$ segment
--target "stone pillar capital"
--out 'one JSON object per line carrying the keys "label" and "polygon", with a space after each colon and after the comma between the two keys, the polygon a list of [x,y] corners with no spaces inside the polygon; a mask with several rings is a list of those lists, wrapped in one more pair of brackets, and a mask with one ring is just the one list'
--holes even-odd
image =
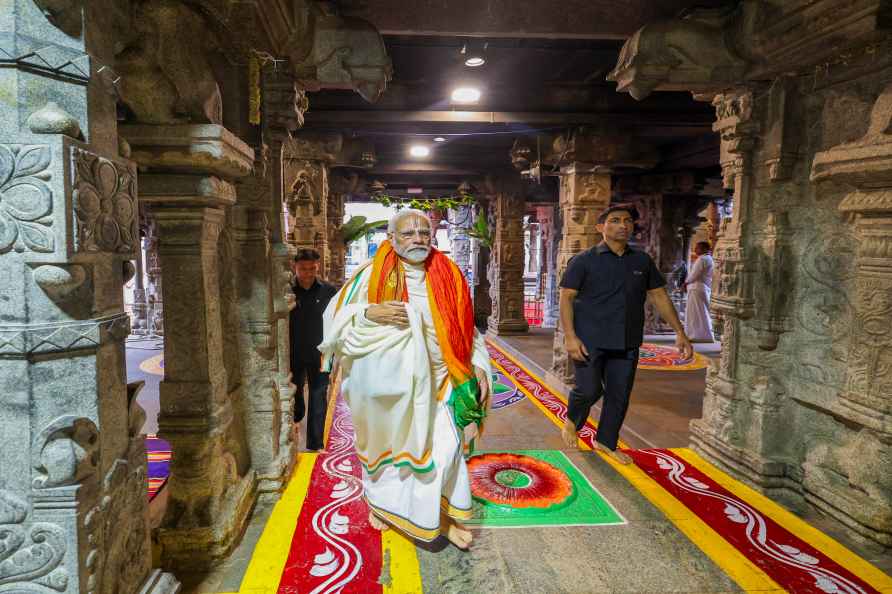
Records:
{"label": "stone pillar capital", "polygon": [[185,125],[126,125],[119,128],[121,135],[129,142],[132,152],[131,158],[142,168],[154,172],[185,173],[203,173],[229,180],[249,175],[254,167],[254,150],[225,127],[213,124]]}

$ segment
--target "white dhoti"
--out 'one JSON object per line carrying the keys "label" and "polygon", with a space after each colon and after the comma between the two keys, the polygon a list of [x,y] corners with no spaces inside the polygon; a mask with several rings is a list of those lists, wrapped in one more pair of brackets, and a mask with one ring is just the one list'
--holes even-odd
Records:
{"label": "white dhoti", "polygon": [[[458,520],[470,518],[471,498],[469,478],[463,455],[463,438],[453,418],[453,412],[449,403],[452,387],[439,345],[429,301],[423,266],[405,265],[410,328],[403,329],[377,324],[366,319],[363,312],[368,303],[368,278],[372,267],[362,270],[354,281],[347,284],[325,312],[325,338],[319,349],[326,355],[339,358],[343,374],[342,391],[352,414],[357,436],[357,451],[363,466],[363,482],[366,501],[375,513],[413,537],[429,542],[439,535],[441,511]],[[482,369],[491,377],[491,366],[482,336],[475,334],[473,365]],[[336,314],[338,300],[343,302]]]}
{"label": "white dhoti", "polygon": [[711,316],[709,312],[710,290],[702,283],[697,282],[688,285],[685,313],[685,332],[691,340],[714,340]]}
{"label": "white dhoti", "polygon": [[711,316],[709,312],[709,307],[714,264],[712,256],[708,254],[702,254],[694,263],[686,279],[687,289],[687,298],[685,310],[685,332],[691,340],[714,340]]}

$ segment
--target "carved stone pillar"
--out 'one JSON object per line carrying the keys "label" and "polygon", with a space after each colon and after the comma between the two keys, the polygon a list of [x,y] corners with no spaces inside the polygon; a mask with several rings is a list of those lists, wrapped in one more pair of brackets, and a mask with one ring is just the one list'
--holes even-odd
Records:
{"label": "carved stone pillar", "polygon": [[544,287],[543,319],[542,328],[554,328],[558,325],[559,311],[559,291],[556,264],[559,231],[556,227],[555,208],[551,206],[538,206],[536,215],[542,235],[543,253],[543,278],[542,282]]}
{"label": "carved stone pillar", "polygon": [[[847,514],[842,520],[859,533],[888,546],[892,545],[892,494],[884,477],[892,476],[892,338],[889,331],[892,326],[892,84],[888,84],[873,105],[868,132],[858,141],[837,146],[815,156],[811,177],[814,181],[830,180],[847,185],[851,190],[838,205],[839,211],[854,223],[857,246],[851,303],[852,319],[848,342],[845,375],[834,409],[839,416],[852,424],[852,434],[827,447],[829,451],[822,456],[815,455],[807,459],[803,484],[810,502],[837,517],[839,508]],[[833,480],[837,473],[846,475],[847,481]],[[871,471],[863,470],[870,459]],[[847,460],[853,454],[857,460]]]}
{"label": "carved stone pillar", "polygon": [[345,211],[345,201],[348,194],[355,190],[359,180],[358,176],[354,174],[348,177],[340,173],[331,178],[327,213],[328,221],[327,228],[328,234],[329,260],[324,276],[329,283],[337,287],[342,286],[345,281],[347,249],[339,230],[344,223]]}
{"label": "carved stone pillar", "polygon": [[[716,265],[711,303],[711,310],[722,328],[716,333],[721,336],[722,350],[719,364],[710,368],[707,374],[703,418],[691,421],[691,445],[713,459],[732,460],[739,456],[746,437],[738,420],[747,412],[748,406],[739,387],[738,360],[743,322],[753,317],[756,305],[753,288],[755,273],[754,262],[747,256],[746,235],[752,223],[751,217],[755,198],[753,150],[760,122],[754,111],[753,89],[739,88],[716,96],[713,101],[716,111],[716,120],[713,129],[720,134],[721,142],[720,156],[724,187],[733,190],[734,206],[732,217],[723,226],[713,251]],[[783,475],[783,465],[764,460],[758,463],[766,475]]]}
{"label": "carved stone pillar", "polygon": [[136,166],[118,153],[113,87],[95,74],[95,64],[113,61],[94,41],[102,36],[95,6],[61,7],[50,22],[38,4],[30,0],[13,0],[0,4],[0,53],[4,57],[0,81],[6,99],[0,103],[0,286],[0,555],[0,590],[76,594],[87,592],[143,592],[173,594],[180,586],[170,575],[152,572],[146,493],[146,462],[142,431],[145,414],[135,401],[139,385],[126,386],[124,341],[131,327],[123,302],[123,285],[134,270],[129,264],[138,251],[137,182]]}
{"label": "carved stone pillar", "polygon": [[495,220],[495,226],[492,255],[490,266],[490,295],[492,299],[492,311],[488,320],[488,331],[497,335],[518,334],[527,332],[529,327],[524,315],[523,270],[524,266],[523,217],[525,211],[524,200],[519,184],[512,184],[505,182],[492,188],[495,192],[491,196]]}
{"label": "carved stone pillar", "polygon": [[[289,315],[296,303],[291,287],[291,263],[296,249],[287,241],[285,221],[287,215],[284,203],[285,196],[284,175],[284,135],[275,130],[266,134],[270,149],[270,173],[272,180],[272,187],[270,199],[270,266],[273,312],[276,331],[277,371],[276,378],[281,400],[282,424],[286,426],[293,422],[294,397],[296,393],[296,387],[292,382],[292,376],[290,359],[291,345]],[[280,446],[291,448],[292,435],[290,431],[280,435]]]}
{"label": "carved stone pillar", "polygon": [[[490,295],[490,279],[489,275],[491,254],[491,248],[479,239],[471,239],[473,287],[472,288],[474,304],[475,324],[479,331],[484,332],[488,326],[488,320],[492,310],[492,301]],[[488,199],[482,198],[475,209],[477,213],[483,212],[488,221],[489,229],[493,229],[494,223]]]}
{"label": "carved stone pillar", "polygon": [[[575,163],[562,169],[559,203],[563,225],[562,237],[557,258],[556,278],[559,284],[569,261],[574,255],[590,248],[601,241],[601,235],[596,231],[597,217],[610,203],[611,187],[611,177],[609,173],[592,172],[592,168],[581,163]],[[555,333],[552,371],[568,385],[572,385],[574,381],[573,369],[563,344],[563,332],[558,323]]]}
{"label": "carved stone pillar", "polygon": [[238,201],[232,208],[232,231],[240,324],[238,332],[238,344],[244,388],[245,428],[252,464],[257,472],[259,492],[280,490],[287,480],[294,460],[290,418],[290,399],[282,399],[278,378],[278,324],[273,305],[273,289],[277,282],[272,276],[269,216],[273,192],[273,179],[268,149],[263,145],[255,151],[259,156],[255,161],[254,173],[238,183]]}
{"label": "carved stone pillar", "polygon": [[146,300],[148,324],[147,329],[150,335],[164,336],[162,281],[160,258],[158,252],[158,234],[157,227],[148,208],[143,208],[146,215],[146,236],[144,240],[144,248],[146,256]]}
{"label": "carved stone pillar", "polygon": [[[146,300],[146,293],[144,283],[144,269],[142,243],[137,234],[137,248],[135,252],[135,270],[133,296],[132,311],[132,326],[131,333],[139,335],[144,335],[148,333],[148,312]],[[139,215],[142,219],[142,209],[139,209]]]}
{"label": "carved stone pillar", "polygon": [[[289,313],[295,307],[295,299],[291,287],[291,262],[295,252],[293,246],[288,243],[288,214],[285,204],[286,197],[285,170],[285,143],[289,138],[289,132],[303,125],[303,113],[307,107],[306,93],[297,87],[293,80],[274,71],[268,71],[263,74],[263,102],[262,107],[265,125],[263,132],[263,137],[269,148],[268,174],[271,182],[268,209],[270,252],[269,268],[271,281],[272,317],[276,355],[276,380],[280,401],[281,427],[289,427],[293,421],[293,401],[297,387],[291,382]],[[293,436],[291,431],[281,431],[279,435],[280,451],[293,451]]]}
{"label": "carved stone pillar", "polygon": [[173,454],[169,484],[169,503],[159,531],[162,560],[166,567],[205,567],[225,556],[237,541],[256,497],[254,472],[246,443],[238,355],[238,330],[232,328],[234,309],[232,275],[220,265],[229,248],[226,237],[221,247],[227,208],[236,202],[235,188],[228,180],[249,174],[253,164],[253,151],[223,127],[214,125],[176,125],[172,126],[126,126],[121,129],[133,149],[133,158],[150,172],[141,177],[141,200],[149,204],[159,230],[159,253],[162,264],[165,326],[165,374],[160,386],[159,434],[171,443]]}
{"label": "carved stone pillar", "polygon": [[468,281],[471,282],[471,240],[468,234],[468,228],[473,224],[473,214],[471,206],[460,206],[449,211],[448,220],[450,221],[449,230],[451,246],[451,256]]}

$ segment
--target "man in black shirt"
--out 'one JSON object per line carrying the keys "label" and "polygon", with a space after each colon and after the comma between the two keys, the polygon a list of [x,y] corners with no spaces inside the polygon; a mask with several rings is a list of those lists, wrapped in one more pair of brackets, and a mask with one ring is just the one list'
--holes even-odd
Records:
{"label": "man in black shirt", "polygon": [[334,287],[318,279],[320,253],[312,249],[300,249],[291,265],[296,279],[292,289],[296,297],[296,306],[290,313],[291,357],[292,381],[297,387],[294,406],[294,423],[299,423],[305,416],[304,384],[309,383],[309,395],[307,411],[306,444],[309,450],[319,450],[323,448],[323,434],[327,409],[328,373],[321,372],[321,354],[316,347],[322,342],[323,332],[322,315],[330,300],[337,291]]}
{"label": "man in black shirt", "polygon": [[627,411],[638,360],[638,352],[643,339],[644,303],[649,298],[660,314],[676,331],[676,345],[682,358],[691,358],[693,350],[664,287],[666,283],[649,255],[628,245],[638,215],[633,205],[618,204],[608,208],[599,216],[597,228],[604,238],[601,243],[571,258],[560,284],[560,315],[565,347],[575,366],[576,387],[570,392],[567,419],[562,429],[563,440],[572,448],[577,442],[577,433],[584,425],[591,408],[603,394],[604,399],[597,432],[597,447],[620,463],[627,464],[632,460],[628,455],[616,449],[620,430]]}

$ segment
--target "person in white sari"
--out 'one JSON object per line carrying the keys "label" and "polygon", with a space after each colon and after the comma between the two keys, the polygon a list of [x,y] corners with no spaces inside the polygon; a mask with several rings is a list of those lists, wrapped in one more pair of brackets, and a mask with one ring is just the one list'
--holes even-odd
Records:
{"label": "person in white sari", "polygon": [[[468,548],[473,534],[458,521],[469,518],[472,504],[468,472],[463,455],[464,435],[459,417],[470,397],[473,411],[484,412],[489,403],[491,364],[482,338],[473,326],[473,311],[467,284],[455,264],[431,246],[431,224],[424,212],[406,209],[393,216],[388,227],[388,241],[381,245],[374,259],[362,266],[331,302],[324,314],[324,338],[320,347],[325,365],[340,364],[342,393],[351,411],[356,434],[356,449],[363,468],[364,497],[370,508],[369,523],[381,531],[393,525],[418,540],[431,541],[441,533],[459,548]],[[467,433],[474,434],[476,427],[470,423]]]}
{"label": "person in white sari", "polygon": [[714,340],[713,334],[712,321],[709,311],[714,264],[709,243],[702,240],[695,245],[694,251],[698,258],[692,266],[685,281],[685,287],[687,291],[687,298],[685,310],[685,332],[692,341],[710,342]]}

